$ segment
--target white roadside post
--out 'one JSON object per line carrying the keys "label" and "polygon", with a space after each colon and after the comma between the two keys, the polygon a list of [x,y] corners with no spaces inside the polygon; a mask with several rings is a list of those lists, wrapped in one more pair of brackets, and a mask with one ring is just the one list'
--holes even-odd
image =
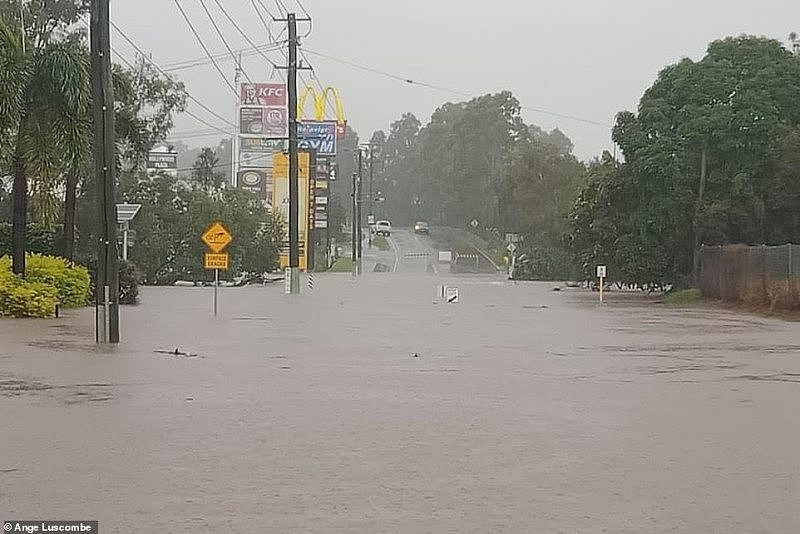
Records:
{"label": "white roadside post", "polygon": [[129,234],[129,226],[130,222],[136,215],[141,208],[141,204],[132,204],[122,203],[116,205],[117,222],[122,225],[123,231],[123,238],[122,257],[123,261],[128,261]]}
{"label": "white roadside post", "polygon": [[509,279],[513,279],[516,259],[516,254],[517,246],[513,242],[509,242],[506,248],[511,255],[510,267],[509,272]]}
{"label": "white roadside post", "polygon": [[597,276],[599,280],[599,300],[602,304],[603,301],[604,281],[607,275],[606,265],[597,265]]}

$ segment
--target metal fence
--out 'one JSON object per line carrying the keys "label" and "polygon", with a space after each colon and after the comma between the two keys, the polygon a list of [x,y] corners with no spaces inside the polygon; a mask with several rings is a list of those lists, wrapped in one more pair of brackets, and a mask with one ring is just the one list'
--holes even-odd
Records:
{"label": "metal fence", "polygon": [[782,246],[752,246],[738,245],[716,246],[702,246],[699,252],[700,256],[699,286],[704,296],[756,306],[767,306],[773,309],[800,310],[800,245],[787,244]]}

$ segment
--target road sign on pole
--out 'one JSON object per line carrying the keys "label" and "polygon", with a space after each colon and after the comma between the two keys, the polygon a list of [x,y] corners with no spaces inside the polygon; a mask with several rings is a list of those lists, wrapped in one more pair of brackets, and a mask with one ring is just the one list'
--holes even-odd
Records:
{"label": "road sign on pole", "polygon": [[458,303],[459,299],[459,291],[457,287],[445,287],[446,299],[446,303]]}
{"label": "road sign on pole", "polygon": [[216,221],[205,231],[201,237],[202,241],[211,249],[212,253],[206,253],[204,257],[204,263],[205,269],[213,269],[215,274],[214,285],[213,311],[215,316],[217,315],[218,305],[219,269],[227,270],[229,267],[229,255],[222,252],[230,243],[234,238],[221,222]]}
{"label": "road sign on pole", "polygon": [[206,270],[229,270],[229,253],[206,253],[204,257],[204,265]]}
{"label": "road sign on pole", "polygon": [[233,238],[229,231],[225,228],[221,222],[214,222],[204,233],[201,238],[206,245],[210,248],[213,253],[220,253],[229,245]]}
{"label": "road sign on pole", "polygon": [[599,279],[599,299],[601,303],[603,302],[604,280],[607,274],[607,270],[605,265],[597,265],[597,276]]}

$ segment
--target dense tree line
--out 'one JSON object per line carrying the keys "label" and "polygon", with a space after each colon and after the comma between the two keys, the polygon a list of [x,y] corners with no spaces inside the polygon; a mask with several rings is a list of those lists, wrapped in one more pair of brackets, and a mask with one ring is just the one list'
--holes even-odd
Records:
{"label": "dense tree line", "polygon": [[613,135],[625,158],[619,163],[606,154],[590,167],[589,179],[580,193],[572,214],[571,242],[588,274],[594,264],[605,263],[625,281],[654,284],[688,283],[696,267],[697,251],[700,244],[780,244],[800,241],[800,168],[798,154],[800,135],[800,60],[775,40],[743,36],[712,42],[704,58],[696,63],[687,59],[665,68],[640,100],[638,113],[623,112],[618,115]]}
{"label": "dense tree line", "polygon": [[745,36],[714,41],[701,61],[683,60],[664,69],[642,97],[637,112],[619,112],[612,137],[623,153],[619,161],[606,153],[586,165],[572,156],[572,142],[557,129],[549,133],[521,121],[519,102],[507,91],[466,101],[441,105],[426,126],[410,113],[393,122],[388,132],[375,132],[371,142],[381,149],[380,186],[386,192],[388,212],[402,225],[424,218],[435,224],[462,227],[477,219],[481,227],[525,234],[527,249],[565,248],[587,278],[597,264],[607,264],[614,277],[626,282],[659,285],[691,282],[699,245],[728,243],[779,244],[800,239],[800,59],[774,40]]}
{"label": "dense tree line", "polygon": [[561,131],[545,132],[535,126],[525,124],[520,115],[520,103],[510,92],[477,97],[467,102],[445,104],[435,111],[429,124],[423,126],[413,114],[405,114],[392,124],[388,133],[376,132],[371,139],[380,156],[379,186],[386,195],[387,210],[399,224],[409,224],[421,218],[445,226],[466,226],[473,220],[479,221],[482,226],[529,234],[537,239],[551,243],[560,240],[564,230],[570,205],[585,172],[584,167],[572,154],[572,144]]}

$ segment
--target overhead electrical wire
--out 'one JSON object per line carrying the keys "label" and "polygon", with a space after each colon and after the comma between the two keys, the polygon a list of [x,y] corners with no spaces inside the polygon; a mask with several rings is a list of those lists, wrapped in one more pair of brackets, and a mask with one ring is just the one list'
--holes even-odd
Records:
{"label": "overhead electrical wire", "polygon": [[[164,76],[169,76],[169,74],[165,71],[156,63],[146,55],[142,49],[131,39],[111,20],[110,24],[119,35],[133,48],[137,51],[142,58]],[[214,111],[187,91],[186,91],[187,98],[194,102],[207,112],[224,123],[236,129],[236,125]]]}
{"label": "overhead electrical wire", "polygon": [[[163,69],[168,72],[176,72],[202,66],[211,64],[210,60],[205,56],[198,58],[191,60],[184,60],[162,65]],[[286,41],[280,41],[276,42],[271,42],[259,45],[233,50],[235,54],[247,57],[278,49],[280,47],[285,46]],[[214,55],[215,60],[221,63],[230,61],[231,57],[227,52]]]}
{"label": "overhead electrical wire", "polygon": [[311,34],[313,30],[313,21],[311,16],[302,3],[301,0],[295,0],[300,9],[308,20],[309,27],[306,33],[302,37],[303,39],[308,38]]}
{"label": "overhead electrical wire", "polygon": [[[207,126],[216,132],[220,132],[226,135],[230,135],[230,132],[218,127],[213,125],[197,115],[188,110],[184,110],[183,113],[193,118],[199,122]],[[112,48],[112,52],[124,63],[132,70],[136,68],[134,64],[130,61],[123,55],[116,50]],[[144,60],[146,61],[146,57]]]}
{"label": "overhead electrical wire", "polygon": [[[263,16],[261,12],[256,3],[256,0],[250,0],[251,4],[255,10],[258,16],[262,23],[265,27],[270,41],[276,40],[273,38],[271,29],[269,25]],[[267,12],[272,18],[272,16],[268,9]],[[262,5],[266,11],[266,6]]]}
{"label": "overhead electrical wire", "polygon": [[[310,49],[304,48],[305,52],[321,57],[365,71],[409,84],[427,88],[468,98],[472,98],[476,95],[470,93],[428,83],[398,75],[343,59]],[[576,116],[524,105],[520,108],[530,111],[542,114],[566,119],[598,126],[612,128],[610,124],[594,120]]]}
{"label": "overhead electrical wire", "polygon": [[[198,0],[207,16],[220,39],[223,43],[233,61],[237,64],[237,69],[241,71],[250,85],[253,85],[253,81],[237,59],[236,55],[228,43],[225,37],[207,7],[204,0]],[[238,91],[237,96],[238,98]]]}
{"label": "overhead electrical wire", "polygon": [[[260,20],[264,26],[270,39],[274,41],[279,41],[281,33],[276,39],[273,35],[269,24],[261,12],[259,5],[263,8],[272,19],[276,19],[275,18],[263,2],[262,0],[258,0],[258,4],[255,0],[251,0],[251,4],[256,12]],[[273,74],[276,74],[280,80],[285,81],[285,79],[281,69],[278,65],[273,64]],[[285,57],[284,51],[281,48],[281,54]]]}
{"label": "overhead electrical wire", "polygon": [[206,54],[225,83],[238,99],[239,95],[238,92],[230,81],[226,76],[213,56],[208,49],[181,5],[179,0],[174,0],[174,2],[197,41]]}
{"label": "overhead electrical wire", "polygon": [[257,48],[258,47],[249,37],[229,14],[220,1],[221,0],[213,0],[228,20],[253,49],[260,52],[263,58],[272,65],[273,68],[277,68],[278,65]]}

